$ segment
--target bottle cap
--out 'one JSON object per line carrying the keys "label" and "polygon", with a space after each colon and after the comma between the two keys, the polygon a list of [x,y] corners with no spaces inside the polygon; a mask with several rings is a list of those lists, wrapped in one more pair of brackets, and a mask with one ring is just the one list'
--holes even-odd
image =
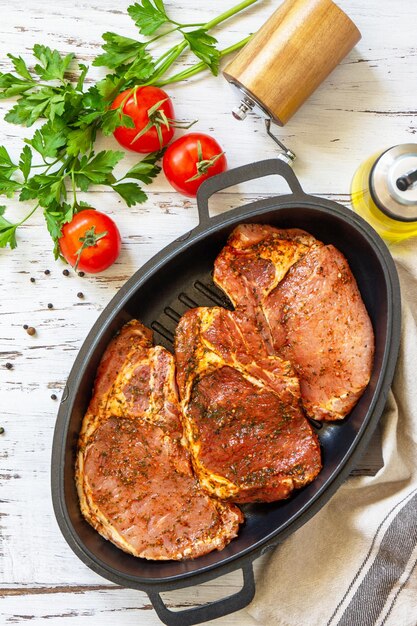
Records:
{"label": "bottle cap", "polygon": [[370,191],[375,204],[387,215],[393,219],[405,222],[417,221],[417,144],[410,143],[393,146],[383,153],[376,161],[370,175]]}

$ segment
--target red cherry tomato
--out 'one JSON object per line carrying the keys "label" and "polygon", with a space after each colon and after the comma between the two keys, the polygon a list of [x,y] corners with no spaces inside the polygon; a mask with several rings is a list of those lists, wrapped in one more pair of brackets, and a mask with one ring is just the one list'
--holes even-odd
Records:
{"label": "red cherry tomato", "polygon": [[121,126],[116,128],[113,134],[117,141],[125,148],[141,153],[148,153],[157,151],[169,143],[174,134],[174,111],[172,102],[167,93],[158,87],[150,86],[145,86],[124,91],[118,95],[112,104],[111,109],[122,108],[123,113],[130,116],[136,126],[132,128]]}
{"label": "red cherry tomato", "polygon": [[168,182],[178,191],[187,196],[195,196],[199,187],[204,180],[227,169],[227,161],[221,147],[215,139],[208,135],[201,133],[189,133],[175,140],[167,149],[163,158],[163,169]]}
{"label": "red cherry tomato", "polygon": [[65,224],[62,229],[62,235],[59,240],[60,252],[69,264],[79,270],[90,273],[98,273],[112,265],[119,255],[121,247],[121,239],[119,231],[113,220],[108,216],[93,209],[86,209],[76,214],[70,222]]}

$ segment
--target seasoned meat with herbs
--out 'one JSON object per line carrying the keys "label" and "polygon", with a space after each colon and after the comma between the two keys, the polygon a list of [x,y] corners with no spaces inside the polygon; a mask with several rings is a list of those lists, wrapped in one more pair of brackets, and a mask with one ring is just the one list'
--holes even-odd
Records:
{"label": "seasoned meat with herbs", "polygon": [[274,501],[288,497],[293,490],[311,482],[321,469],[320,447],[317,438],[301,410],[299,384],[290,363],[275,356],[252,352],[245,341],[246,333],[242,332],[242,319],[237,323],[234,313],[218,307],[192,309],[182,317],[176,330],[176,348],[177,376],[185,427],[196,473],[203,487],[209,492],[222,499],[238,502]]}
{"label": "seasoned meat with herbs", "polygon": [[268,353],[278,355],[292,363],[300,380],[302,402],[307,414],[312,418],[331,421],[342,419],[350,412],[369,382],[373,359],[374,340],[372,326],[356,283],[344,256],[334,246],[325,246],[308,233],[295,229],[281,229],[259,224],[239,225],[231,234],[226,245],[215,260],[214,280],[228,295],[241,319],[251,321],[256,328]]}
{"label": "seasoned meat with herbs", "polygon": [[292,362],[299,377],[304,407],[308,415],[320,420],[338,420],[344,418],[358,401],[369,381],[372,369],[374,346],[373,328],[354,277],[344,256],[334,247],[330,245],[314,249],[291,268],[282,282],[265,300],[264,309],[273,335],[276,339],[274,348],[278,354]]}
{"label": "seasoned meat with herbs", "polygon": [[162,347],[152,347],[152,333],[136,320],[125,325],[106,350],[98,371],[93,395],[80,432],[76,474],[76,479],[82,513],[88,521],[99,533],[125,551],[139,557],[158,560],[195,558],[216,549],[222,549],[236,535],[243,516],[237,507],[213,499],[202,490],[194,474],[183,436],[175,379],[174,357]]}

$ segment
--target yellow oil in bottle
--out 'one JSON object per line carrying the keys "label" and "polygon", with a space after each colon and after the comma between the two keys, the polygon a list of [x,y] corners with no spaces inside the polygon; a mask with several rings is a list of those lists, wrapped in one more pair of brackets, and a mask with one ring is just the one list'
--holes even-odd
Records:
{"label": "yellow oil in bottle", "polygon": [[353,209],[367,221],[378,233],[385,241],[393,243],[417,236],[417,221],[403,221],[390,217],[375,204],[370,191],[370,180],[372,169],[381,153],[380,152],[373,155],[359,166],[353,178],[351,185],[351,197]]}

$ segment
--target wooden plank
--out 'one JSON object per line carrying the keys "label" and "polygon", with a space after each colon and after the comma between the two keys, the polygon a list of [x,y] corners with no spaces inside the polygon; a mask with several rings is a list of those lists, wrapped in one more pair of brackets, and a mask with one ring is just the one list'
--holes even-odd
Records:
{"label": "wooden plank", "polygon": [[[199,223],[195,201],[175,194],[161,175],[149,188],[149,200],[143,205],[129,209],[112,193],[98,189],[80,197],[117,219],[123,238],[123,249],[117,264],[98,277],[62,276],[63,264],[54,262],[42,216],[35,215],[19,234],[19,248],[13,252],[1,250],[0,342],[0,425],[6,429],[0,440],[0,622],[7,624],[65,624],[69,626],[104,624],[155,626],[160,623],[144,593],[113,586],[80,563],[62,538],[53,514],[49,486],[51,445],[57,405],[50,394],[60,395],[77,352],[95,319],[128,277],[157,251]],[[355,168],[368,155],[398,143],[414,141],[417,132],[415,94],[417,90],[415,29],[417,5],[414,1],[365,3],[361,0],[344,0],[338,4],[356,21],[364,37],[359,44],[286,126],[277,133],[299,157],[294,168],[305,190],[349,205],[349,186]],[[111,30],[135,37],[135,29],[125,11],[128,3],[73,1],[25,0],[12,4],[3,0],[0,27],[0,72],[12,69],[7,52],[27,58],[34,43],[41,42],[64,53],[75,52],[80,61],[91,63],[99,51],[101,33]],[[252,115],[242,124],[229,115],[237,97],[225,80],[206,75],[167,89],[173,98],[178,119],[199,119],[196,129],[214,134],[226,151],[230,167],[277,155],[275,146],[265,135],[262,120]],[[273,177],[260,181],[253,181],[217,195],[210,204],[214,215],[254,199],[288,191],[284,181]],[[166,601],[171,608],[189,606],[191,597],[198,605],[239,589],[241,577],[239,571],[192,590],[188,589],[167,595]],[[224,47],[258,28],[279,2],[264,0],[215,32]],[[189,0],[165,2],[175,17],[199,21],[220,13],[226,6],[223,0],[213,0],[205,5]],[[2,119],[11,102],[0,100],[0,140],[15,157],[32,131],[8,124]],[[379,436],[361,462],[361,472],[375,473],[381,462]],[[244,611],[218,620],[219,626],[253,626],[254,622]],[[13,200],[1,200],[18,220],[26,210]],[[120,163],[119,172],[124,172],[139,159],[133,152]],[[21,327],[26,323],[35,326],[38,333],[30,338]],[[100,139],[100,147],[119,148],[114,139]],[[89,80],[101,77],[104,70],[93,67]],[[193,61],[183,58],[175,69],[185,68]],[[258,572],[267,556],[256,562]],[[85,298],[76,298],[81,290]]]}

